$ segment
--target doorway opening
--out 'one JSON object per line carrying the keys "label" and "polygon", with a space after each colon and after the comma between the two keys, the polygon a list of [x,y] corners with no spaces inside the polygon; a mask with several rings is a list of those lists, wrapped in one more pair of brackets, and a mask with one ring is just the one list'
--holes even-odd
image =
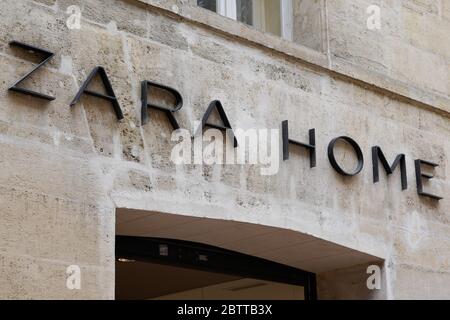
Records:
{"label": "doorway opening", "polygon": [[275,299],[313,299],[317,296],[321,299],[355,298],[370,299],[385,298],[386,290],[369,290],[367,286],[367,267],[374,265],[383,266],[383,258],[366,253],[297,231],[254,223],[201,216],[182,215],[160,212],[118,208],[116,212],[116,299],[221,299],[225,300],[254,299],[268,300]]}
{"label": "doorway opening", "polygon": [[316,281],[315,274],[278,263],[252,256],[200,243],[170,239],[127,236],[116,236],[116,299],[123,300],[131,299],[182,300],[301,300],[316,299]]}

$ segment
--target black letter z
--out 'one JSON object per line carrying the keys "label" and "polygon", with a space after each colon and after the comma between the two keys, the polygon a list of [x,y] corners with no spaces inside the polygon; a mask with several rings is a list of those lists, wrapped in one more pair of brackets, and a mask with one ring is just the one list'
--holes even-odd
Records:
{"label": "black letter z", "polygon": [[44,60],[43,60],[38,64],[29,72],[11,85],[8,90],[17,92],[32,96],[34,97],[51,101],[55,100],[55,97],[36,92],[31,90],[18,87],[18,85],[22,82],[38,69],[48,62],[54,55],[54,53],[35,47],[22,43],[15,41],[8,43],[12,46],[18,47],[28,51],[41,54],[44,56]]}

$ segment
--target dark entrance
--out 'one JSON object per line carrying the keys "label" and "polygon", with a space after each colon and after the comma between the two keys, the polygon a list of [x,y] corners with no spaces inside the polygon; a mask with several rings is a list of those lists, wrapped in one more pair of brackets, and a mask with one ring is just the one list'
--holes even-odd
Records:
{"label": "dark entrance", "polygon": [[316,279],[315,274],[267,260],[220,248],[198,243],[177,240],[154,238],[122,236],[116,236],[116,299],[164,299],[175,300],[179,299],[234,300],[249,300],[253,299],[270,300],[275,300],[279,299],[288,300],[316,299]]}

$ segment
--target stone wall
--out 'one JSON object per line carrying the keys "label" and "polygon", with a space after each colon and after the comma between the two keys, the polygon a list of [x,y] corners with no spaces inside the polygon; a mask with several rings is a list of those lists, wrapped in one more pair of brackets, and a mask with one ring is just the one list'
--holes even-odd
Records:
{"label": "stone wall", "polygon": [[[317,54],[306,48],[277,39],[190,5],[188,1],[118,0],[3,0],[0,4],[0,202],[0,298],[114,298],[114,242],[115,208],[129,208],[257,223],[300,231],[385,259],[385,289],[387,298],[450,298],[450,154],[448,106],[449,86],[447,41],[434,40],[450,32],[446,1],[382,1],[383,12],[393,16],[378,34],[366,32],[364,20],[365,4],[359,1],[326,1],[325,51]],[[185,100],[184,108],[175,115],[181,126],[188,129],[201,118],[210,100],[221,99],[234,128],[280,128],[282,120],[289,119],[291,139],[306,141],[309,128],[317,128],[317,168],[309,169],[309,159],[299,152],[280,165],[280,172],[274,176],[260,176],[258,166],[191,166],[177,167],[170,162],[171,128],[163,116],[154,114],[149,124],[142,126],[140,122],[140,84],[141,80],[151,80],[178,88]],[[359,142],[366,160],[364,172],[353,178],[343,178],[332,170],[326,156],[326,148],[331,138],[347,134]],[[26,87],[56,96],[56,100],[49,103],[7,91],[8,86],[31,68],[30,56],[7,45],[10,40],[17,40],[55,52],[55,57],[25,83]],[[68,105],[91,70],[98,65],[105,66],[126,118],[118,123],[110,104],[92,97],[85,97],[74,108]],[[406,153],[409,187],[402,193],[398,173],[387,179],[382,171],[379,184],[372,184],[370,147],[380,145],[390,161],[399,153]],[[416,192],[413,160],[419,158],[440,163],[430,189],[446,198],[439,202],[419,197]],[[80,264],[83,276],[82,290],[66,290],[66,266]],[[76,4],[82,9],[81,30],[68,30],[66,7]],[[273,48],[266,48],[264,41],[273,43]],[[348,23],[352,12],[357,20]]]}
{"label": "stone wall", "polygon": [[[444,0],[373,1],[368,0],[358,1],[339,0],[327,2],[329,41],[329,48],[335,64],[348,63],[361,66],[369,70],[431,93],[448,97],[450,93],[450,75],[449,70],[450,48],[447,40],[450,27],[449,2]],[[381,9],[381,29],[375,31],[369,30],[366,26],[367,17],[366,8],[372,4],[377,4]]]}

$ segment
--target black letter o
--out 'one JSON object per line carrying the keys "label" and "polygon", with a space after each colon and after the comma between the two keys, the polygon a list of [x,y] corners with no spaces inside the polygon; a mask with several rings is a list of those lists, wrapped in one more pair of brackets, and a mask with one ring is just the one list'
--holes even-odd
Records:
{"label": "black letter o", "polygon": [[[328,157],[331,164],[334,169],[340,174],[346,176],[354,176],[358,174],[362,171],[364,164],[364,158],[361,149],[357,143],[351,138],[346,136],[342,136],[336,138],[332,140],[328,146]],[[347,142],[354,150],[357,156],[358,161],[358,165],[354,172],[350,173],[342,169],[337,162],[334,153],[334,149],[335,145],[339,140],[343,140]]]}

